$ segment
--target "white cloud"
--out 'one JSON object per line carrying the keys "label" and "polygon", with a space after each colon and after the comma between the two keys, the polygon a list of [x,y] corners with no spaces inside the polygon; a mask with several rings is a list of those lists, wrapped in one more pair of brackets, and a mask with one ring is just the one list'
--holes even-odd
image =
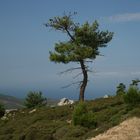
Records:
{"label": "white cloud", "polygon": [[95,75],[98,76],[112,77],[130,77],[135,76],[139,77],[140,75],[140,71],[133,72],[131,71],[108,71],[102,72],[103,71],[100,72],[96,72]]}
{"label": "white cloud", "polygon": [[131,75],[136,75],[140,76],[140,71],[136,71],[138,72],[131,72]]}
{"label": "white cloud", "polygon": [[113,76],[114,75],[118,75],[118,72],[100,72],[96,74],[99,75],[108,75]]}
{"label": "white cloud", "polygon": [[121,74],[119,72],[111,71],[107,71],[105,72],[96,72],[95,75],[98,76],[106,76],[104,77],[108,76],[106,77],[110,76],[108,77],[114,77],[115,75],[115,77]]}
{"label": "white cloud", "polygon": [[140,21],[140,12],[136,13],[127,13],[115,15],[108,17],[104,18],[107,20],[111,22],[123,22],[136,21]]}

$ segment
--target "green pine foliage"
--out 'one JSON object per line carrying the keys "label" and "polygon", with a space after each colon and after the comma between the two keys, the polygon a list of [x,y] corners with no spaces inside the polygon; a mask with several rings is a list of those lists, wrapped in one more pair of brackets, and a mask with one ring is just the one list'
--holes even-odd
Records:
{"label": "green pine foliage", "polygon": [[92,60],[96,58],[96,56],[100,55],[99,47],[106,47],[108,42],[112,39],[113,35],[113,33],[108,31],[100,31],[99,29],[99,25],[97,21],[95,21],[91,24],[90,24],[87,22],[86,22],[82,25],[75,23],[74,22],[72,19],[71,15],[65,15],[61,17],[55,17],[49,20],[49,22],[45,25],[48,27],[50,27],[54,29],[59,30],[63,32],[68,34],[70,38],[71,39],[65,42],[60,42],[55,44],[55,50],[54,52],[50,52],[50,60],[55,62],[57,63],[61,63],[78,62],[81,60],[91,59]]}
{"label": "green pine foliage", "polygon": [[137,87],[139,82],[140,82],[140,80],[139,79],[135,79],[131,81],[133,82],[129,85],[132,86],[133,86]]}
{"label": "green pine foliage", "polygon": [[30,91],[27,96],[25,100],[25,105],[27,108],[31,108],[38,107],[46,105],[47,102],[45,101],[47,101],[46,98],[45,99],[42,95],[42,92],[34,92]]}
{"label": "green pine foliage", "polygon": [[116,95],[120,96],[125,94],[126,90],[126,86],[122,83],[120,83],[117,87]]}

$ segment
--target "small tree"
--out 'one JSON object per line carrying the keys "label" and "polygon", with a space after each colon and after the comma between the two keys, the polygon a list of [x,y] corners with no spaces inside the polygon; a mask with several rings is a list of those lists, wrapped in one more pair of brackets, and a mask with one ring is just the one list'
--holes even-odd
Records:
{"label": "small tree", "polygon": [[130,86],[126,94],[124,95],[124,99],[125,103],[129,104],[130,105],[135,105],[140,104],[140,92],[138,88],[134,86]]}
{"label": "small tree", "polygon": [[136,80],[132,80],[132,84],[131,82],[130,86],[133,86],[137,87],[139,82],[140,82],[140,80],[138,79],[134,79]]}
{"label": "small tree", "polygon": [[55,43],[55,50],[54,52],[50,52],[50,60],[53,61],[57,63],[62,63],[66,64],[71,62],[75,62],[79,64],[80,66],[81,72],[82,70],[83,79],[80,83],[80,89],[79,100],[84,101],[84,95],[88,80],[88,77],[89,67],[87,63],[89,62],[93,62],[94,59],[96,59],[96,57],[100,55],[100,53],[99,48],[106,47],[108,42],[110,42],[114,33],[107,31],[100,31],[99,29],[99,25],[97,21],[95,21],[91,24],[88,23],[90,22],[86,22],[82,25],[78,24],[80,23],[75,23],[72,18],[72,14],[71,13],[67,15],[65,14],[61,17],[58,16],[58,17],[51,18],[47,24],[46,25],[45,23],[46,27],[50,27],[54,29],[62,32],[67,34],[69,38],[69,40],[67,41]]}
{"label": "small tree", "polygon": [[0,104],[0,117],[1,117],[5,114],[5,110],[4,105]]}
{"label": "small tree", "polygon": [[46,97],[45,99],[42,95],[42,92],[29,92],[25,100],[25,105],[27,108],[31,108],[39,106],[43,106],[46,105],[47,102]]}
{"label": "small tree", "polygon": [[126,86],[122,83],[120,83],[117,87],[116,95],[121,95],[125,94],[126,90],[125,92],[126,89]]}

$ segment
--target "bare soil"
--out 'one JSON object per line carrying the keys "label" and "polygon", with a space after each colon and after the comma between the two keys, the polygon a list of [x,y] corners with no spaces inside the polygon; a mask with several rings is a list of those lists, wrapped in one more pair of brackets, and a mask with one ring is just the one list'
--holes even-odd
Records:
{"label": "bare soil", "polygon": [[89,139],[92,140],[140,140],[140,118],[132,117],[134,118],[131,118],[127,120],[126,120],[119,125],[114,127],[110,129],[104,133],[99,135],[94,138]]}

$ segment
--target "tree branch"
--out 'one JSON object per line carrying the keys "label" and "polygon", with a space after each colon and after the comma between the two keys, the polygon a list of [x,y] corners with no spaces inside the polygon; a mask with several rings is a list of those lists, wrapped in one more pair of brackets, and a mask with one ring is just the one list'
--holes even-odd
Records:
{"label": "tree branch", "polygon": [[73,42],[74,40],[75,42],[75,39],[71,34],[67,28],[65,28],[65,29],[67,33]]}
{"label": "tree branch", "polygon": [[81,75],[82,73],[83,72],[79,73],[75,76],[72,78],[74,79]]}
{"label": "tree branch", "polygon": [[83,81],[76,81],[78,82],[74,82],[65,86],[61,87],[63,88],[67,88],[73,85],[78,84],[79,84],[79,87]]}
{"label": "tree branch", "polygon": [[71,72],[75,70],[81,69],[81,67],[76,67],[78,68],[71,68],[57,74],[63,74],[69,72]]}

